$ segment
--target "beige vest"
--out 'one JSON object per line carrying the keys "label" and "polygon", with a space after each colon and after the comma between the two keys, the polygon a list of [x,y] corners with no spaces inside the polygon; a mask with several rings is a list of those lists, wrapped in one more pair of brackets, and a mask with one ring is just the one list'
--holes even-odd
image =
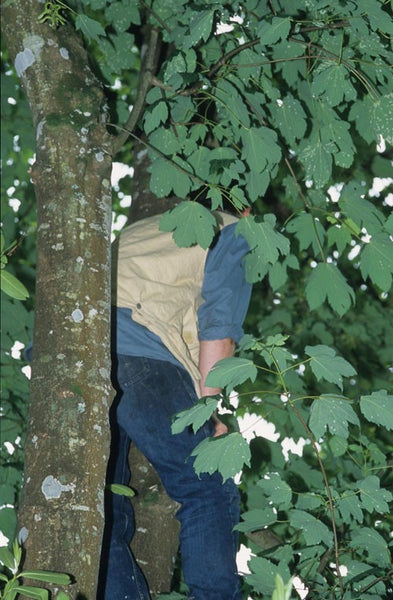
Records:
{"label": "beige vest", "polygon": [[[161,341],[188,371],[196,383],[201,378],[198,368],[199,354],[199,346],[197,320],[197,311],[203,300],[201,294],[207,251],[197,245],[185,248],[178,247],[172,237],[172,233],[159,230],[160,214],[137,222],[127,227],[121,232],[118,253],[116,306],[121,307],[132,308],[132,318],[160,337]],[[237,221],[236,217],[222,213],[216,213],[220,227]]]}

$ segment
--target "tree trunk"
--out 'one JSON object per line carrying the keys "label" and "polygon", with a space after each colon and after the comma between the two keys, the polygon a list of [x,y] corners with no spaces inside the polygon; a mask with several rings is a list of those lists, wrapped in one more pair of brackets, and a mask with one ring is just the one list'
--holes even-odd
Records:
{"label": "tree trunk", "polygon": [[89,68],[87,55],[73,28],[63,27],[56,29],[39,23],[37,17],[43,5],[32,0],[16,1],[3,10],[4,38],[29,100],[36,132],[37,147],[32,176],[35,186],[38,210],[36,309],[31,390],[31,406],[25,450],[25,480],[19,514],[19,528],[26,552],[25,567],[69,572],[76,581],[67,591],[71,598],[93,600],[95,596],[103,525],[103,493],[109,445],[108,410],[112,395],[110,380],[110,238],[111,212],[110,181],[110,142],[105,125],[102,90]]}

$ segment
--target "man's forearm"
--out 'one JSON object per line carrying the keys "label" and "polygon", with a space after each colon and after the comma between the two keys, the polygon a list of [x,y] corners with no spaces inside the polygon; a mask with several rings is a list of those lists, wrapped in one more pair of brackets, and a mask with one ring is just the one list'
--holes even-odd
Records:
{"label": "man's forearm", "polygon": [[225,339],[218,340],[200,341],[199,368],[201,374],[200,387],[200,396],[214,395],[220,392],[220,388],[207,387],[205,384],[206,377],[213,365],[221,359],[233,356],[235,348],[235,342],[230,338],[223,338]]}

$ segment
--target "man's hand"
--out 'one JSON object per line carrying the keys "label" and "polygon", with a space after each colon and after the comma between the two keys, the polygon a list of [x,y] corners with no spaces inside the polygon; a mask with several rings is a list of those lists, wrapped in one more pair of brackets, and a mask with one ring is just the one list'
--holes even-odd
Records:
{"label": "man's hand", "polygon": [[[225,339],[218,340],[200,341],[199,368],[201,374],[200,387],[200,392],[201,396],[214,396],[221,392],[220,388],[207,387],[205,384],[206,377],[213,365],[221,359],[233,356],[235,345],[234,341],[230,338],[223,338]],[[214,437],[217,437],[228,432],[227,426],[219,420],[216,413],[214,413],[212,419],[215,429]]]}
{"label": "man's hand", "polygon": [[226,425],[219,419],[216,412],[211,417],[215,428],[215,432],[213,437],[218,437],[224,434],[228,433],[228,429]]}

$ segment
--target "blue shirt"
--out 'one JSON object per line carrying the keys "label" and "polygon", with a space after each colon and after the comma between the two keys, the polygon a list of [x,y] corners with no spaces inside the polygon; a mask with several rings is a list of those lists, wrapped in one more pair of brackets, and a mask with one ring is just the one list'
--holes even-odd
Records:
{"label": "blue shirt", "polygon": [[[243,334],[243,322],[248,308],[251,292],[251,285],[245,279],[242,261],[249,248],[243,236],[235,236],[236,222],[223,228],[219,233],[217,242],[208,252],[205,265],[202,293],[203,302],[198,310],[198,331],[200,340],[209,340],[222,339],[230,337],[237,343]],[[119,307],[116,311],[116,352],[123,355],[140,356],[161,360],[165,360],[181,366],[179,362],[166,347],[158,336],[142,325],[135,322],[132,318],[132,309]]]}

